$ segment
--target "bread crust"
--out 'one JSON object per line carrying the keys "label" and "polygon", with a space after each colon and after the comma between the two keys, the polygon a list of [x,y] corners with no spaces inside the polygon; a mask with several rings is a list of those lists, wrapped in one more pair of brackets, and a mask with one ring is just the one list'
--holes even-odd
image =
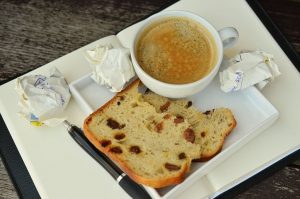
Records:
{"label": "bread crust", "polygon": [[100,142],[89,129],[89,124],[92,120],[93,116],[98,114],[102,111],[107,107],[116,101],[118,97],[119,96],[128,91],[134,87],[136,87],[141,83],[139,79],[137,79],[114,97],[93,113],[88,116],[85,120],[83,126],[84,133],[87,138],[98,150],[102,152],[115,162],[128,176],[136,182],[145,185],[156,188],[160,188],[181,183],[185,178],[185,174],[189,169],[190,165],[190,161],[182,165],[181,169],[176,173],[178,174],[167,178],[151,179],[146,178],[138,175],[133,172],[127,164],[118,158],[118,155],[109,151],[109,147],[105,147],[101,146]]}

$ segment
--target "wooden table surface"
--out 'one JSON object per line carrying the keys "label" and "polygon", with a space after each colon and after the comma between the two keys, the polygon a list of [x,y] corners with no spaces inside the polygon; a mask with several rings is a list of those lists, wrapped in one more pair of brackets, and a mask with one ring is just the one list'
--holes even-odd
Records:
{"label": "wooden table surface", "polygon": [[[45,64],[102,37],[116,33],[134,22],[158,9],[169,1],[162,0],[154,0],[150,1],[138,0],[125,1],[111,0],[93,1],[75,0],[56,1],[36,0],[16,0],[6,1],[0,0],[0,82],[6,81]],[[259,182],[236,197],[237,198],[300,198],[300,168],[298,165],[291,163],[268,178],[261,182]],[[300,55],[300,0],[261,0],[262,5]],[[4,166],[0,158],[0,198],[18,198],[15,188],[11,182]]]}

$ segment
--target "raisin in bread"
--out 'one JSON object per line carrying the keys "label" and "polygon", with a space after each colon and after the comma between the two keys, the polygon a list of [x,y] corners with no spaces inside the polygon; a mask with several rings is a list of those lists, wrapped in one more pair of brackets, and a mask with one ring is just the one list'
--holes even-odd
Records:
{"label": "raisin in bread", "polygon": [[220,152],[222,148],[225,138],[233,129],[236,125],[236,121],[232,113],[229,109],[225,108],[219,108],[208,111],[202,113],[193,106],[191,101],[186,100],[182,99],[176,100],[171,100],[165,97],[160,96],[150,91],[148,91],[144,94],[143,99],[148,102],[156,108],[157,112],[164,113],[169,113],[175,115],[183,120],[187,120],[192,126],[195,132],[195,143],[200,144],[202,148],[202,152],[201,157],[198,161],[206,161],[210,159]]}
{"label": "raisin in bread", "polygon": [[194,143],[195,137],[194,132],[187,121],[175,122],[176,117],[170,114],[162,113],[157,113],[154,107],[147,102],[145,102],[138,91],[139,79],[130,85],[103,106],[86,118],[83,129],[86,136],[96,147],[119,165],[121,169],[129,175],[135,181],[142,184],[157,188],[163,187],[180,183],[184,180],[185,174],[189,169],[192,160],[199,158],[201,154],[200,145]]}

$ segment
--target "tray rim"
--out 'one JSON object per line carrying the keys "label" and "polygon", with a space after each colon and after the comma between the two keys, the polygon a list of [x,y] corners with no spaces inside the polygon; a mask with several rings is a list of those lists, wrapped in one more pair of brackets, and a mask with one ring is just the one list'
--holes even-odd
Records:
{"label": "tray rim", "polygon": [[[25,166],[13,140],[12,139],[9,131],[6,127],[6,125],[3,117],[1,116],[0,124],[1,130],[3,130],[2,136],[6,139],[6,144],[0,147],[0,153],[2,160],[7,159],[4,163],[9,173],[9,175],[12,180],[14,185],[17,189],[18,195],[24,198],[40,198],[38,193],[32,180]],[[295,50],[277,27],[272,20],[268,15],[260,4],[258,0],[245,0],[251,8],[263,23],[264,25],[270,32],[282,49],[297,68],[299,72],[299,56]],[[259,178],[260,175],[269,176],[272,174],[272,170],[282,168],[290,162],[300,157],[300,149],[295,152],[290,154],[272,165],[272,168],[267,168],[255,176],[234,187],[222,194],[222,196],[233,196],[240,192],[240,190],[250,186],[254,181],[260,181],[264,178]],[[176,0],[171,2],[167,3],[158,10],[153,12],[152,14],[157,12],[170,5],[177,2]],[[14,79],[19,75],[0,82],[0,86]],[[8,153],[7,148],[17,149],[15,153]],[[18,178],[17,172],[24,173],[25,177],[23,178]],[[14,161],[10,161],[10,159],[18,160],[17,163]],[[28,73],[27,71],[22,74]],[[285,45],[285,48],[281,47]],[[23,167],[19,166],[23,164]],[[293,54],[297,56],[293,56]]]}

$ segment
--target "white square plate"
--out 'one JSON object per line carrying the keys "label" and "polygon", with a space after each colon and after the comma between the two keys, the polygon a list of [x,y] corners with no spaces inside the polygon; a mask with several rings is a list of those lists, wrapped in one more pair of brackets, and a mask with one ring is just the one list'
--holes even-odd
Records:
{"label": "white square plate", "polygon": [[[242,146],[268,127],[278,118],[279,114],[277,110],[273,106],[255,87],[250,87],[242,91],[230,93],[225,93],[220,90],[217,78],[215,78],[213,82],[203,91],[189,98],[198,109],[202,111],[208,110],[219,107],[225,107],[230,108],[233,112],[237,122],[237,126],[225,141],[222,151],[216,156],[207,162],[201,163],[193,163],[191,169],[184,182],[178,185],[160,189],[154,189],[149,187],[145,187],[148,192],[155,198],[169,198],[179,193],[188,187],[236,151]],[[110,92],[107,88],[100,86],[94,82],[90,75],[86,75],[70,84],[70,89],[75,100],[86,114],[90,114],[114,96],[114,93]]]}

